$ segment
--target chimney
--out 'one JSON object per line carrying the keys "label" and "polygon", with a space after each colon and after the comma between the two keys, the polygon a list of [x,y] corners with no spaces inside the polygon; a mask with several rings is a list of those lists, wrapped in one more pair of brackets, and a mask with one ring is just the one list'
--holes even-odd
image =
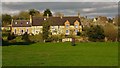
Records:
{"label": "chimney", "polygon": [[78,11],[78,18],[80,18],[80,13]]}
{"label": "chimney", "polygon": [[30,15],[30,23],[32,23],[32,15]]}
{"label": "chimney", "polygon": [[60,16],[61,20],[63,18],[63,14],[61,12]]}
{"label": "chimney", "polygon": [[11,25],[13,22],[13,18],[11,21]]}
{"label": "chimney", "polygon": [[62,19],[63,17],[61,14],[60,18]]}
{"label": "chimney", "polygon": [[47,18],[49,18],[49,14],[47,14]]}
{"label": "chimney", "polygon": [[12,30],[12,25],[14,20],[12,19],[11,21],[10,30]]}

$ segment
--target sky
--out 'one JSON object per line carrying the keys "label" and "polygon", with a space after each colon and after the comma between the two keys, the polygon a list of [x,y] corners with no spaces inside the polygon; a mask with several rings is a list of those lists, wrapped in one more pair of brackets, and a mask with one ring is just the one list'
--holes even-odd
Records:
{"label": "sky", "polygon": [[32,1],[27,0],[21,1],[23,0],[17,0],[17,3],[16,0],[2,0],[2,13],[7,13],[12,15],[15,14],[19,13],[21,11],[26,11],[30,9],[34,9],[32,8],[39,10],[41,12],[42,12],[46,9],[48,8],[52,11],[53,15],[55,12],[60,12],[64,14],[64,16],[77,16],[78,12],[80,12],[80,15],[83,16],[93,17],[100,16],[115,17],[117,15],[118,11],[118,0],[108,0],[110,1],[104,0],[99,0],[95,1],[85,0],[79,1],[81,0],[74,0],[74,2],[70,0],[71,1],[65,0],[59,0],[61,1],[56,0],[48,1],[49,0],[44,0],[44,3],[43,0],[33,0],[35,1],[31,0]]}

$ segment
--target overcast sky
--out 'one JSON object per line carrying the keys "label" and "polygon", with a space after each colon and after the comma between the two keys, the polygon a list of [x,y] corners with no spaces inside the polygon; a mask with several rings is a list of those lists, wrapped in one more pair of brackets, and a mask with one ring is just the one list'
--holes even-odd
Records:
{"label": "overcast sky", "polygon": [[116,2],[120,1],[120,0],[0,0],[3,2]]}
{"label": "overcast sky", "polygon": [[[100,1],[98,0],[98,2],[67,2],[68,1],[66,0],[65,0],[66,2],[61,2],[63,1],[63,0],[60,2],[57,2],[58,1],[56,0],[53,1],[57,1],[55,2],[47,2],[49,0],[45,0],[46,2],[22,2],[23,1],[19,0],[21,2],[12,2],[15,0],[8,0],[11,2],[6,2],[6,0],[3,1],[2,2],[2,13],[15,14],[20,12],[21,11],[29,10],[30,9],[34,9],[32,8],[39,10],[41,12],[42,12],[47,8],[48,8],[52,11],[53,15],[55,12],[60,12],[67,16],[71,16],[75,15],[73,16],[77,15],[78,12],[80,12],[81,16],[85,16],[92,17],[103,15],[104,16],[111,17],[115,17],[113,16],[117,15],[118,11],[118,4],[117,0],[109,0],[109,2],[99,2]],[[77,1],[79,0],[75,0],[73,1]],[[27,1],[29,0],[24,0]]]}

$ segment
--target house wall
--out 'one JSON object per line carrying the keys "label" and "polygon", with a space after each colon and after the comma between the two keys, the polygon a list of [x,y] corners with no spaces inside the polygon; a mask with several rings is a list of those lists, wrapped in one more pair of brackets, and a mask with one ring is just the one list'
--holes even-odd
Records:
{"label": "house wall", "polygon": [[[74,23],[74,29],[78,31],[79,32],[83,31],[82,30],[82,25],[79,24],[81,23],[76,20]],[[76,26],[76,25],[78,25],[77,29]],[[76,32],[75,33],[76,35]]]}
{"label": "house wall", "polygon": [[[65,25],[59,26],[50,26],[50,30],[52,33],[52,35],[62,34],[66,35],[70,35],[71,29],[74,30],[73,33],[76,34],[75,30],[78,30],[80,33],[82,30],[82,26],[81,26],[79,21],[76,20],[74,23],[74,25],[70,25],[70,22],[68,20],[63,24]],[[28,28],[28,33],[31,33],[35,35],[36,34],[42,33],[42,30],[43,26],[33,26],[29,27],[12,27],[12,32],[14,32],[16,34],[20,35],[26,32]],[[78,25],[77,27],[76,29],[76,25]],[[16,33],[15,31],[16,28]],[[22,31],[23,29],[23,33]],[[68,33],[67,31],[68,29]]]}
{"label": "house wall", "polygon": [[65,34],[68,35],[70,34],[70,22],[67,20],[65,23],[65,28],[64,26],[65,30]]}
{"label": "house wall", "polygon": [[1,30],[10,30],[10,27],[1,27]]}
{"label": "house wall", "polygon": [[43,26],[33,26],[31,27],[32,31],[33,34],[37,34],[42,33],[42,30]]}
{"label": "house wall", "polygon": [[[70,25],[70,23],[71,22],[67,21],[65,23],[64,29],[65,27],[64,31],[65,30],[65,34],[68,35],[70,35],[70,31],[71,33],[72,31],[75,36],[77,33],[77,32],[81,32],[82,30],[82,26],[81,26],[79,21],[76,20],[74,23],[74,25]],[[68,33],[66,33],[67,31],[66,30],[68,30]],[[68,28],[67,26],[68,24]],[[77,28],[76,26],[77,24]]]}
{"label": "house wall", "polygon": [[50,26],[50,30],[52,33],[52,35],[63,34],[64,34],[65,30],[64,26]]}
{"label": "house wall", "polygon": [[28,32],[28,34],[32,33],[32,31],[31,27],[12,27],[12,31],[15,35],[16,34],[20,35],[26,33],[24,32]]}
{"label": "house wall", "polygon": [[59,26],[50,26],[50,31],[52,32],[52,36],[53,35],[59,34],[59,30],[58,32]]}

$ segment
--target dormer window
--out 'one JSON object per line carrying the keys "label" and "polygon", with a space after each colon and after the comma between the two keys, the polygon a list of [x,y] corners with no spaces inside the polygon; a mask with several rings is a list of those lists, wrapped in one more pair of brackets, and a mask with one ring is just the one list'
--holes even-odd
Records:
{"label": "dormer window", "polygon": [[28,21],[27,24],[29,24]]}
{"label": "dormer window", "polygon": [[17,24],[17,22],[14,23]]}
{"label": "dormer window", "polygon": [[46,20],[46,18],[43,19]]}

